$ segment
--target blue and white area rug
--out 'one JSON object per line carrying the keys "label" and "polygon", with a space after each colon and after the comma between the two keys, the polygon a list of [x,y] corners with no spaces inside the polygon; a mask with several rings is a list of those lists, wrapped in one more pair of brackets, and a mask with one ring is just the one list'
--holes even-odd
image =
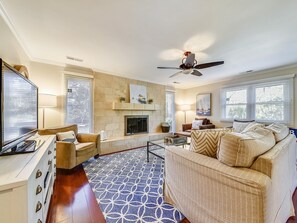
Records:
{"label": "blue and white area rug", "polygon": [[184,217],[179,211],[170,205],[164,203],[162,190],[163,184],[164,164],[163,160],[150,154],[150,162],[146,163],[146,148],[137,149],[110,155],[102,156],[96,160],[92,159],[83,165],[90,184],[94,192],[100,207],[103,213],[107,223],[137,223],[154,222],[171,223],[180,222]]}

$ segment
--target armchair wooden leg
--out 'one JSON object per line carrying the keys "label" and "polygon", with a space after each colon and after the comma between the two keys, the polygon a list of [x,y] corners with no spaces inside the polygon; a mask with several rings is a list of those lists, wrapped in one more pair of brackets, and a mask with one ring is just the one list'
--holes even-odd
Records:
{"label": "armchair wooden leg", "polygon": [[98,159],[99,158],[99,154],[98,154],[94,156],[94,159]]}

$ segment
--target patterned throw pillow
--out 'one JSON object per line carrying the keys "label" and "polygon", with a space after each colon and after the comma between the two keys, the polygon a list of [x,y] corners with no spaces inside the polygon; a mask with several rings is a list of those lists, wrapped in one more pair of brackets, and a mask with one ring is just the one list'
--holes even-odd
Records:
{"label": "patterned throw pillow", "polygon": [[203,120],[193,120],[192,123],[192,129],[195,130],[199,130],[199,129],[203,122]]}
{"label": "patterned throw pillow", "polygon": [[192,131],[191,136],[191,143],[190,150],[197,153],[211,157],[216,157],[217,149],[218,142],[220,137],[224,135],[233,131],[230,127],[225,129],[216,129],[196,130]]}
{"label": "patterned throw pillow", "polygon": [[71,142],[75,143],[73,144],[78,144],[78,142],[75,135],[74,131],[66,131],[68,132],[63,132],[55,134],[57,135],[57,137],[58,141]]}

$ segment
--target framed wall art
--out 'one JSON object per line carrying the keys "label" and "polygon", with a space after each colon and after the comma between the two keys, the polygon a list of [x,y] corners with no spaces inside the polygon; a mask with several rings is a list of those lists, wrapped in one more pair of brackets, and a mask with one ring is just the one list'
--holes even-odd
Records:
{"label": "framed wall art", "polygon": [[211,116],[211,93],[206,93],[204,94],[198,94],[196,97],[196,115],[201,116]]}
{"label": "framed wall art", "polygon": [[130,103],[142,104],[146,104],[147,102],[147,93],[146,86],[130,84]]}

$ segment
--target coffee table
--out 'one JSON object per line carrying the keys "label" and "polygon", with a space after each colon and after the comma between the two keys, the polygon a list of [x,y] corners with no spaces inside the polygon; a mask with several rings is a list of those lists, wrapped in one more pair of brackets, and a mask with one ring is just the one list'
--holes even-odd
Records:
{"label": "coffee table", "polygon": [[183,146],[188,145],[187,141],[187,137],[182,137],[185,138],[184,142],[182,142],[170,144],[164,142],[164,139],[160,140],[157,140],[147,141],[147,162],[149,162],[149,154],[155,155],[156,156],[164,160],[165,158],[165,149],[170,146]]}

